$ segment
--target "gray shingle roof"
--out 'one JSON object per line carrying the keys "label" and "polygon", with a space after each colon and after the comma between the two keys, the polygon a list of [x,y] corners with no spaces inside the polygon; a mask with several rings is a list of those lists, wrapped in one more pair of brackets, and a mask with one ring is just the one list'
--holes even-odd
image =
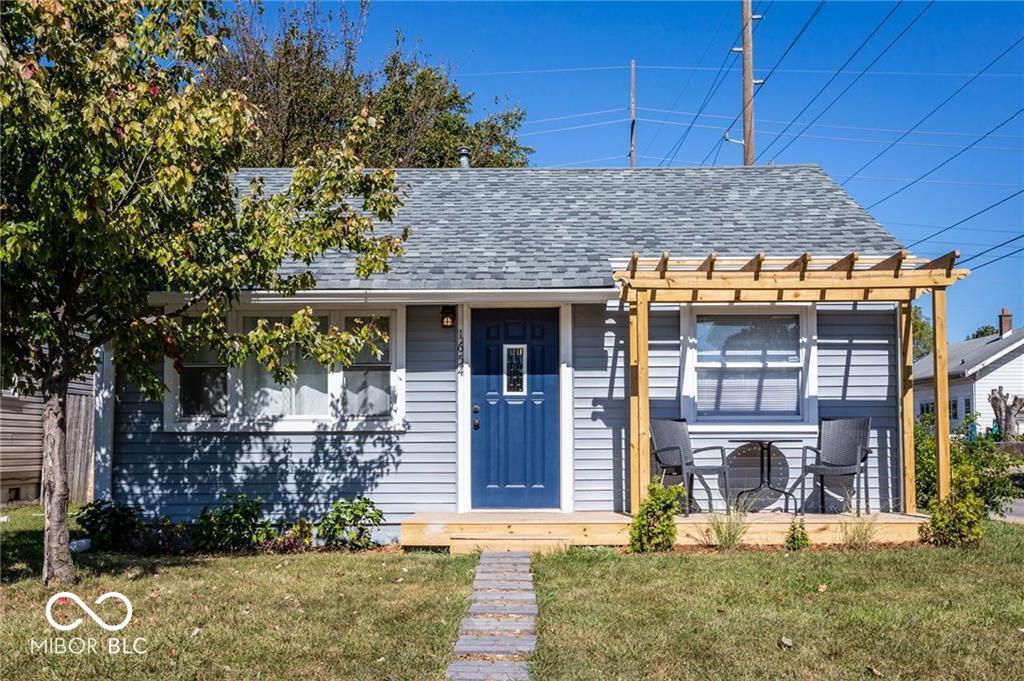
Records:
{"label": "gray shingle roof", "polygon": [[[952,378],[962,378],[974,373],[979,365],[994,356],[1024,342],[1024,327],[1015,329],[1003,339],[998,335],[992,335],[948,345],[948,375]],[[913,362],[913,374],[915,382],[934,380],[934,357],[931,353]]]}
{"label": "gray shingle roof", "polygon": [[[902,246],[817,165],[667,169],[404,169],[397,174],[406,194],[394,228],[411,227],[406,255],[394,261],[392,272],[362,280],[354,276],[351,256],[330,253],[313,265],[319,289],[367,289],[612,287],[608,258],[624,258],[634,251],[654,257],[666,249],[676,256],[702,257],[712,250],[721,255],[752,255],[761,250],[771,255],[797,255],[808,250],[820,256],[844,254],[855,250],[867,255],[890,254]],[[253,177],[262,176],[268,193],[282,191],[291,176],[290,168],[241,169],[234,182],[246,192]]]}

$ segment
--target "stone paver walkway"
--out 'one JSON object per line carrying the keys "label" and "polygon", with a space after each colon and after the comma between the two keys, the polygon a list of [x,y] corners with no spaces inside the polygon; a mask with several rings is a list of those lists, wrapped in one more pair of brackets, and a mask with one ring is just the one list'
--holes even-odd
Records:
{"label": "stone paver walkway", "polygon": [[498,680],[526,680],[529,675],[527,661],[536,646],[535,623],[537,608],[531,569],[531,555],[527,552],[483,552],[480,557],[473,588],[472,601],[467,615],[460,624],[460,635],[455,647],[454,658],[447,670],[446,678],[457,681]]}

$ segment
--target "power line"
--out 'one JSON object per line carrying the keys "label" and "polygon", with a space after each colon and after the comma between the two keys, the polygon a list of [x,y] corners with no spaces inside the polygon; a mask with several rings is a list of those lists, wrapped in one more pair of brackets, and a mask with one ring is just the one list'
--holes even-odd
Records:
{"label": "power line", "polygon": [[783,153],[804,133],[813,125],[845,95],[923,16],[934,4],[936,0],[930,0],[876,56],[863,70],[859,72],[853,80],[820,111],[816,115],[809,123],[805,124],[801,131],[790,140],[775,154],[774,158],[778,158]]}
{"label": "power line", "polygon": [[[648,140],[641,153],[646,153],[662,129],[668,118],[689,86],[697,72],[696,69],[690,71],[689,76],[676,96],[664,118]],[[731,11],[724,14],[715,31],[698,60],[698,65],[703,64],[704,60],[725,24],[727,18],[731,15]]]}
{"label": "power line", "polygon": [[598,122],[545,130],[520,133],[520,137],[540,135],[562,132],[581,129],[590,128],[623,123],[628,123],[630,119],[620,119]]}
{"label": "power line", "polygon": [[551,117],[547,118],[524,121],[523,125],[530,125],[584,117],[625,111],[626,107],[617,107],[617,108],[573,114]]}
{"label": "power line", "polygon": [[622,160],[624,157],[620,154],[615,155],[593,158],[570,162],[554,164],[551,164],[547,166],[542,166],[540,167],[552,168],[567,167],[590,163],[602,162],[612,160]]}
{"label": "power line", "polygon": [[785,134],[796,120],[800,118],[837,78],[840,74],[862,50],[895,13],[903,3],[903,0],[898,0],[889,11],[866,37],[862,41],[830,78],[812,97],[804,106],[791,122],[787,124],[782,133],[769,143],[758,155],[756,160],[758,160],[781,138],[781,134]]}
{"label": "power line", "polygon": [[[889,144],[890,140],[828,135],[818,135],[808,134],[804,136],[810,139],[876,144]],[[901,145],[934,148],[964,149],[969,145],[944,143],[907,141],[905,140],[897,143]],[[977,146],[973,148],[996,151],[1020,152],[1024,151],[1024,147],[996,146]],[[758,134],[777,138],[784,136],[794,136],[798,133],[781,131],[761,130]],[[696,128],[721,130],[720,126],[704,124],[692,124]],[[672,126],[688,126],[688,123],[672,121],[666,121],[663,123]],[[637,120],[643,122],[658,122],[654,119],[638,118]]]}
{"label": "power line", "polygon": [[590,66],[557,68],[513,70],[501,71],[478,72],[456,73],[456,77],[474,77],[495,76],[518,75],[565,73],[597,71],[621,70],[630,68],[627,65],[609,65],[605,66]]}
{"label": "power line", "polygon": [[[938,77],[947,78],[972,76],[970,72],[905,71],[904,71],[874,71],[866,75],[876,76],[915,77]],[[685,70],[708,71],[714,70],[714,67],[708,67],[681,65],[638,65],[637,69],[666,70]],[[830,69],[785,69],[779,68],[778,73],[799,74],[813,74],[817,75],[834,73]],[[997,72],[984,74],[984,77],[1015,78],[1024,78],[1024,73]],[[853,75],[860,72],[854,70],[842,71],[840,75]],[[738,68],[730,68],[726,71],[738,71]]]}
{"label": "power line", "polygon": [[[936,184],[966,186],[1006,187],[1013,188],[1019,187],[1019,184],[1009,183],[1000,183],[954,180],[920,179],[918,181],[923,183]],[[906,182],[913,181],[913,178],[877,176],[867,176],[861,175],[856,179],[861,180],[883,181],[896,182]],[[840,174],[830,174],[834,177],[846,177],[846,175]],[[938,227],[940,225],[927,225],[925,226]]]}
{"label": "power line", "polygon": [[[831,124],[815,123],[810,126],[868,132],[899,133],[906,132],[901,128],[887,128]],[[953,131],[915,130],[911,134],[920,135],[951,136],[959,136],[974,137],[980,134],[975,132]],[[668,112],[677,115],[695,116],[695,112],[681,111],[673,111],[666,109],[646,107],[636,107],[641,111],[648,111],[658,113]],[[782,125],[802,123],[796,120],[789,120],[760,118],[759,122]],[[700,117],[707,118],[732,119],[733,115],[702,113]],[[1024,135],[1014,134],[998,134],[991,137],[1014,139],[1023,139]],[[682,125],[687,123],[670,122],[669,124]]]}
{"label": "power line", "polygon": [[[788,55],[825,6],[827,0],[820,0],[802,26],[764,78],[755,93],[754,98],[764,88],[781,63]],[[741,112],[736,115],[726,130],[727,134],[745,112],[749,104],[745,104],[745,106],[741,108]]]}
{"label": "power line", "polygon": [[[715,75],[709,88],[698,109],[697,115],[701,114],[725,81],[724,68],[731,57],[734,63],[738,54],[730,49],[725,55]],[[670,148],[667,158],[667,164],[671,164],[680,151],[696,121],[696,117]],[[750,19],[742,25],[739,33],[733,43],[737,42],[742,36],[748,22],[753,20],[753,15],[757,12],[756,8]],[[774,3],[768,3],[767,9]],[[659,162],[659,166],[663,164]]]}
{"label": "power line", "polygon": [[1024,247],[1015,250],[1003,255],[996,258],[988,261],[972,269],[972,272],[976,272],[982,268],[1023,252],[1024,252]]}
{"label": "power line", "polygon": [[[948,103],[972,83],[983,73],[996,63],[1024,40],[1024,36],[1021,36],[977,73],[961,85],[941,102],[933,108],[912,127],[910,131],[914,130]],[[873,163],[909,134],[908,130],[861,166],[851,177],[844,180],[843,185]]]}
{"label": "power line", "polygon": [[[1023,107],[997,125],[988,132],[979,137],[970,145],[954,154],[920,176],[909,182],[888,195],[868,206],[867,209],[869,210],[899,194],[916,184],[928,176],[954,160],[971,149],[975,144],[979,143],[986,138],[990,134],[1009,122],[1019,115],[1024,111]],[[847,178],[842,184],[844,184],[851,178]]]}
{"label": "power line", "polygon": [[978,253],[958,262],[957,264],[963,264],[975,259],[992,251],[1000,248],[1020,239],[1024,238],[1024,232],[1018,235]]}
{"label": "power line", "polygon": [[991,204],[976,212],[956,222],[914,242],[909,244],[908,248],[912,247],[942,234],[983,214],[997,207],[1023,193],[1024,189],[1022,189],[996,202]]}
{"label": "power line", "polygon": [[[942,225],[915,223],[911,223],[895,221],[881,220],[879,221],[888,225],[898,225],[903,227],[936,229],[942,227]],[[972,227],[972,232],[1001,233],[1005,234],[1016,233],[1015,229],[1008,230]]]}

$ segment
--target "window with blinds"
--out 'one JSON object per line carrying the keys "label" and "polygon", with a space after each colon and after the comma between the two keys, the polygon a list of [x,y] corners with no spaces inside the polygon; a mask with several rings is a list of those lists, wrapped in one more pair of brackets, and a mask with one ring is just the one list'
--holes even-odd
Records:
{"label": "window with blinds", "polygon": [[802,373],[799,315],[757,315],[709,314],[696,316],[696,341],[697,415],[711,417],[797,417],[801,415]]}

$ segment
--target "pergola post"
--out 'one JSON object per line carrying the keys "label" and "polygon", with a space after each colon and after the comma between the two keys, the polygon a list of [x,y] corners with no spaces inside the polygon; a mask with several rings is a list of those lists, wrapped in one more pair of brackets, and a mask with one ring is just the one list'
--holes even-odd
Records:
{"label": "pergola post", "polygon": [[649,326],[650,292],[643,291],[637,297],[636,302],[631,303],[629,321],[630,373],[630,511],[635,513],[646,495],[646,489],[651,477],[649,385]]}
{"label": "pergola post", "polygon": [[935,431],[938,485],[938,496],[940,500],[947,498],[951,490],[950,430],[949,413],[948,362],[947,324],[946,315],[946,288],[935,288],[932,293],[933,315],[935,411]]}
{"label": "pergola post", "polygon": [[903,505],[905,513],[916,513],[916,471],[914,434],[915,418],[913,391],[913,309],[911,301],[904,301],[899,304],[900,312],[900,350],[902,366],[901,381],[901,430],[903,485]]}
{"label": "pergola post", "polygon": [[638,365],[638,306],[637,302],[631,302],[629,308],[629,332],[628,336],[629,368],[628,376],[629,386],[629,449],[630,511],[634,513],[638,510],[640,501],[639,452],[639,388]]}

